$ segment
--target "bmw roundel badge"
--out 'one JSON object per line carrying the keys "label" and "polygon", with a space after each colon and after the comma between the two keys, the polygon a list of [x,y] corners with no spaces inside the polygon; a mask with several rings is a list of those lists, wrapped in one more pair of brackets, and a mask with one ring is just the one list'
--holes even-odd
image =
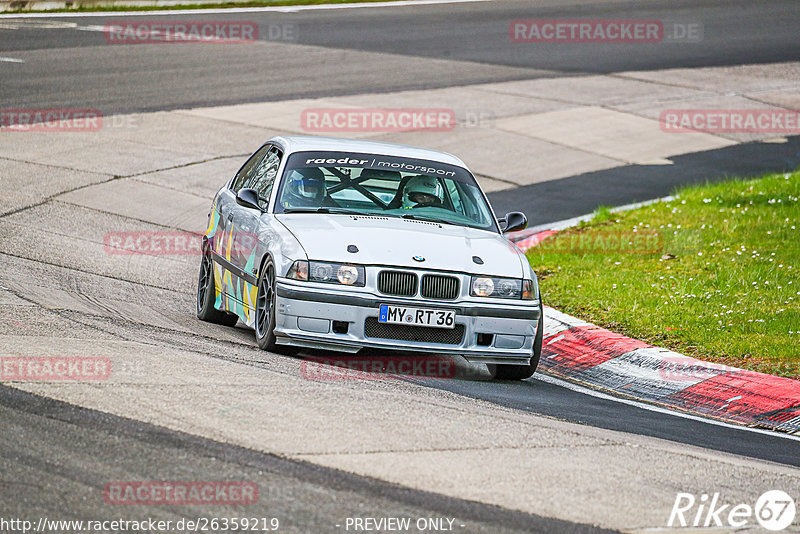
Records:
{"label": "bmw roundel badge", "polygon": [[424,262],[425,260],[425,258],[421,256],[413,256],[412,260],[419,262]]}

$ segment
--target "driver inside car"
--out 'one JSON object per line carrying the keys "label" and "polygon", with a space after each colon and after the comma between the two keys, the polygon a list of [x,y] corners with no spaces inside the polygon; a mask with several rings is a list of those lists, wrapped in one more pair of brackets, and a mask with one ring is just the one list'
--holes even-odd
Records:
{"label": "driver inside car", "polygon": [[288,198],[284,203],[284,207],[316,207],[321,206],[326,193],[325,181],[323,172],[317,167],[302,168],[304,169],[293,170],[291,175],[286,184],[288,194]]}
{"label": "driver inside car", "polygon": [[403,198],[403,209],[431,206],[442,206],[443,191],[442,187],[438,179],[432,176],[416,176],[410,179],[405,186]]}

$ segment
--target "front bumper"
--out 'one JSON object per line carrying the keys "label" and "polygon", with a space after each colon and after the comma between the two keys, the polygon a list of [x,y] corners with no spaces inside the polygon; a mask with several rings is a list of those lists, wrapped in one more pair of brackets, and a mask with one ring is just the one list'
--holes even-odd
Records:
{"label": "front bumper", "polygon": [[[310,348],[354,353],[365,347],[380,349],[459,355],[472,362],[527,365],[530,361],[541,311],[539,301],[517,302],[513,304],[457,300],[449,302],[383,296],[333,286],[319,287],[319,285],[278,278],[276,302],[277,307],[275,332],[278,343]],[[451,339],[446,343],[409,340],[376,336],[375,332],[368,333],[365,327],[368,319],[374,328],[381,304],[456,310],[455,328],[464,332],[459,343]],[[334,333],[333,321],[347,323],[347,333]]]}

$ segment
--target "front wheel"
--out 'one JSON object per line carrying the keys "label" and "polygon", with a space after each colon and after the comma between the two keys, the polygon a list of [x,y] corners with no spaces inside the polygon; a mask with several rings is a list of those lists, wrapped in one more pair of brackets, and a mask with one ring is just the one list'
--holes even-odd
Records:
{"label": "front wheel", "polygon": [[299,351],[296,347],[277,345],[274,332],[276,319],[276,279],[275,266],[271,259],[267,257],[259,275],[256,303],[255,333],[257,343],[260,349],[288,355],[294,355]]}
{"label": "front wheel", "polygon": [[537,327],[537,333],[534,341],[532,358],[528,365],[514,365],[490,364],[487,366],[492,377],[497,380],[523,380],[531,377],[537,369],[540,358],[543,340],[543,308],[540,308],[541,312]]}

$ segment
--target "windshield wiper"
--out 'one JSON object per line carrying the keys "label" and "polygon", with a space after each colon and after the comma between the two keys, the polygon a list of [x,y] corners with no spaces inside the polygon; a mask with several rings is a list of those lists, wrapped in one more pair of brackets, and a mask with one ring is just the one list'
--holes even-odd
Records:
{"label": "windshield wiper", "polygon": [[[397,217],[397,215],[381,213],[377,214],[369,213],[364,213],[353,210],[338,208],[321,207],[313,208],[284,208],[283,213],[289,214],[302,213],[344,214],[358,216],[371,216],[376,215],[390,217]],[[456,223],[451,221],[425,216],[416,215],[407,213],[404,213],[399,216],[404,219],[415,220],[440,224],[444,224],[456,226],[464,226],[469,227],[471,226]]]}
{"label": "windshield wiper", "polygon": [[431,217],[415,215],[407,213],[405,213],[400,216],[405,219],[416,220],[428,222],[445,224],[449,225],[460,226],[465,226],[451,221]]}
{"label": "windshield wiper", "polygon": [[283,212],[288,214],[291,213],[313,213],[336,214],[359,215],[363,215],[365,214],[352,210],[335,208],[321,207],[316,208],[284,208]]}

